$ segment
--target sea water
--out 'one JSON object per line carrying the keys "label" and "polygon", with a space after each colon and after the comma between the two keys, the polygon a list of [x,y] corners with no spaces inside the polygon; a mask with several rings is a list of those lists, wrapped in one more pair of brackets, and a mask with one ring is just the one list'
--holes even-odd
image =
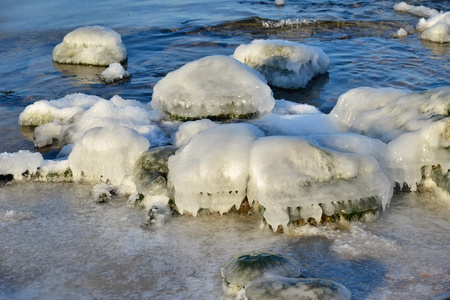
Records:
{"label": "sea water", "polygon": [[[163,299],[231,299],[240,297],[223,290],[220,270],[229,258],[241,252],[258,251],[277,251],[297,258],[307,276],[335,280],[351,290],[353,299],[427,299],[450,290],[449,237],[449,203],[433,192],[396,194],[387,210],[362,221],[335,225],[299,227],[294,234],[278,234],[260,228],[258,217],[237,214],[171,217],[163,226],[147,229],[141,227],[147,212],[131,206],[124,197],[116,196],[106,205],[95,204],[90,194],[92,186],[87,184],[14,182],[0,187],[0,299],[90,299],[94,298]],[[17,124],[18,116],[26,106],[40,100],[59,99],[68,94],[81,92],[109,99],[115,95],[148,103],[151,99],[154,85],[167,74],[194,60],[211,55],[232,55],[238,46],[256,39],[284,39],[319,47],[330,57],[328,72],[315,78],[303,89],[292,91],[273,88],[275,98],[313,105],[328,114],[339,96],[352,88],[364,86],[397,88],[418,91],[449,85],[450,45],[421,40],[415,29],[420,17],[393,9],[397,1],[286,1],[282,7],[271,1],[143,1],[130,3],[115,0],[102,2],[82,1],[66,3],[55,1],[1,1],[0,20],[0,152],[34,151],[33,132]],[[93,25],[107,26],[119,33],[127,49],[128,59],[123,65],[131,77],[118,83],[106,84],[99,78],[105,67],[56,64],[52,62],[52,49],[73,29]],[[416,3],[440,11],[450,11],[448,2],[435,0]],[[55,158],[58,151],[55,147],[39,148],[45,158]],[[409,34],[403,37],[396,36],[401,27]]]}

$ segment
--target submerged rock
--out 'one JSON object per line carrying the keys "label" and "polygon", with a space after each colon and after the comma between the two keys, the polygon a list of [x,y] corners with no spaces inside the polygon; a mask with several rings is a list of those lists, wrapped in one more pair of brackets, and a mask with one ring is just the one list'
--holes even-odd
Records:
{"label": "submerged rock", "polygon": [[263,76],[246,65],[230,57],[217,55],[205,57],[196,61],[191,62],[168,74],[155,85],[151,103],[151,107],[156,110],[161,110],[171,115],[172,118],[184,120],[208,118],[223,119],[242,117],[249,117],[270,112],[275,102],[272,93]]}
{"label": "submerged rock", "polygon": [[245,254],[237,255],[227,262],[222,271],[223,276],[226,283],[241,287],[245,287],[251,281],[263,276],[272,275],[287,277],[299,277],[301,271],[299,263],[292,258],[278,253],[266,252],[253,252]]}
{"label": "submerged rock", "polygon": [[344,286],[336,282],[330,280],[311,278],[295,278],[269,277],[250,282],[245,288],[245,293],[248,300],[271,300],[275,299],[280,300],[351,300],[351,292]]}
{"label": "submerged rock", "polygon": [[108,66],[110,63],[121,62],[125,60],[127,56],[127,52],[120,35],[110,28],[99,26],[88,26],[79,28],[69,33],[64,37],[63,42],[57,45],[54,49],[52,55],[53,61],[60,63],[71,64],[79,64],[103,66]]}

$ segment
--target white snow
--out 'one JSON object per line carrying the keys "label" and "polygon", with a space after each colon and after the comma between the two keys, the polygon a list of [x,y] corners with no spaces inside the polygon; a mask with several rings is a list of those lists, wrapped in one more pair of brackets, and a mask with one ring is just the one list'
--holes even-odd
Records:
{"label": "white snow", "polygon": [[133,174],[135,161],[141,153],[149,148],[150,144],[148,140],[135,131],[129,128],[115,125],[117,126],[99,127],[88,130],[80,139],[75,142],[73,149],[68,158],[68,163],[73,173],[74,181],[85,179],[96,182],[110,182],[114,185],[120,185],[125,179]]}
{"label": "white snow", "polygon": [[101,80],[105,81],[107,83],[113,83],[111,82],[122,80],[122,79],[130,77],[130,73],[126,71],[120,63],[110,63],[107,69],[104,70],[100,75]]}
{"label": "white snow", "polygon": [[204,208],[222,213],[226,212],[234,206],[239,208],[246,195],[248,176],[249,155],[254,140],[263,135],[261,131],[249,124],[225,124],[201,131],[191,139],[187,145],[177,151],[175,155],[169,158],[169,180],[175,190],[175,202],[180,213],[188,212],[195,216],[200,208]]}
{"label": "white snow", "polygon": [[64,37],[63,42],[57,45],[54,49],[52,55],[54,61],[59,63],[72,64],[83,64],[90,65],[107,66],[111,63],[124,61],[127,56],[127,52],[120,35],[110,28],[99,26],[89,26],[79,28],[69,33]]}
{"label": "white snow", "polygon": [[207,57],[191,62],[168,74],[155,85],[151,104],[152,108],[164,111],[174,116],[185,118],[203,118],[209,116],[236,116],[252,114],[263,114],[271,111],[274,105],[274,100],[271,90],[262,75],[231,57],[217,55]]}
{"label": "white snow", "polygon": [[392,196],[392,183],[390,178],[380,167],[376,160],[372,157],[367,155],[344,153],[314,146],[304,139],[296,137],[273,136],[258,139],[254,144],[250,156],[249,171],[248,198],[250,203],[256,201],[265,208],[264,217],[268,224],[275,230],[281,225],[286,228],[290,220],[288,209],[301,207],[300,217],[305,220],[311,217],[320,222],[323,211],[319,204],[325,205],[327,214],[334,214],[333,207],[327,204],[338,201],[357,200],[368,197],[377,197],[381,199],[382,205],[386,208]]}
{"label": "white snow", "polygon": [[22,180],[22,174],[27,171],[32,174],[36,173],[36,172],[44,160],[40,153],[33,153],[27,150],[21,150],[15,153],[9,153],[5,152],[0,154],[0,175],[6,175],[10,174],[13,175],[15,180]]}
{"label": "white snow", "polygon": [[269,84],[278,87],[289,89],[294,89],[305,88],[308,82],[315,76],[326,72],[329,62],[329,58],[320,48],[289,41],[281,40],[254,40],[250,44],[238,46],[233,55],[233,57],[250,66],[264,75]]}

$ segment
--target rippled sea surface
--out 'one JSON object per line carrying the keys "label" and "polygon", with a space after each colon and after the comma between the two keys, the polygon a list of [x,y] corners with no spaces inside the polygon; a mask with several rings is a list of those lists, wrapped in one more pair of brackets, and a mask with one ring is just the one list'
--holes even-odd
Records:
{"label": "rippled sea surface", "polygon": [[[39,100],[57,99],[72,93],[88,93],[109,99],[114,95],[146,102],[151,100],[153,86],[168,73],[191,61],[213,54],[231,55],[237,46],[255,39],[284,39],[320,47],[330,58],[328,73],[315,78],[305,89],[294,91],[274,89],[275,98],[311,104],[328,113],[340,95],[352,88],[363,86],[392,87],[417,91],[450,84],[450,45],[422,41],[414,29],[420,17],[392,10],[397,1],[287,0],[285,6],[276,6],[273,1],[234,0],[226,1],[187,0],[145,1],[50,1],[0,0],[0,152],[13,152],[23,149],[34,150],[31,133],[17,124],[18,116],[25,106]],[[116,199],[110,204],[98,207],[89,197],[89,185],[18,183],[0,187],[0,299],[89,299],[93,298],[162,299],[227,299],[232,297],[222,290],[220,269],[231,256],[242,251],[271,250],[290,254],[301,262],[308,275],[336,280],[351,289],[354,299],[426,299],[450,290],[450,232],[449,204],[440,200],[439,196],[408,194],[395,196],[389,209],[371,221],[352,224],[344,228],[308,228],[294,236],[279,235],[259,229],[258,221],[241,216],[205,216],[197,218],[179,217],[172,220],[163,228],[153,231],[141,230],[140,225],[146,213],[129,207],[124,199]],[[52,62],[52,50],[69,31],[88,25],[109,26],[120,34],[128,52],[125,68],[133,75],[128,81],[105,85],[98,79],[103,67],[63,65]],[[446,11],[450,11],[450,1],[411,1],[407,3]],[[402,39],[394,36],[399,28],[405,28],[409,34]]]}

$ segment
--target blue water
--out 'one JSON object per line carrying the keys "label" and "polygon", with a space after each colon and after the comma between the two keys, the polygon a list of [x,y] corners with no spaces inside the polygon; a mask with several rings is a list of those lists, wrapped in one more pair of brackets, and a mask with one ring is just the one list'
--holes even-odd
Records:
{"label": "blue water", "polygon": [[[51,1],[0,0],[0,152],[13,152],[23,149],[34,150],[31,130],[17,126],[17,117],[25,106],[42,99],[52,100],[78,92],[109,98],[117,94],[124,98],[147,102],[151,100],[153,86],[168,73],[191,61],[212,54],[231,55],[238,45],[262,38],[284,39],[321,47],[331,60],[327,73],[316,78],[304,89],[295,91],[274,89],[275,98],[311,104],[328,113],[340,95],[352,88],[363,86],[392,87],[417,91],[450,84],[450,45],[421,41],[414,30],[419,18],[410,14],[394,12],[393,6],[397,1],[287,0],[284,7],[275,6],[273,1],[234,0],[226,1],[187,0],[147,1]],[[226,298],[221,290],[220,267],[235,252],[259,249],[285,251],[301,260],[310,275],[333,279],[344,284],[353,291],[354,299],[425,299],[450,289],[450,276],[448,262],[448,204],[434,204],[432,197],[395,196],[389,212],[376,222],[356,225],[356,236],[343,229],[331,237],[311,230],[306,237],[282,237],[265,232],[238,216],[218,220],[179,218],[155,235],[138,229],[144,213],[127,208],[123,198],[106,207],[95,206],[89,198],[89,187],[73,185],[53,185],[19,184],[11,186],[0,186],[0,230],[0,268],[0,299],[57,298],[76,299],[81,295],[86,298],[141,298],[208,299]],[[128,81],[105,85],[98,79],[103,67],[63,65],[52,63],[51,52],[69,31],[88,25],[109,26],[120,34],[128,52],[128,59],[124,66],[133,75]],[[409,3],[445,11],[450,11],[450,1],[409,1]],[[25,213],[25,218],[6,219],[6,212],[12,210]],[[412,33],[405,38],[393,38],[401,26]],[[350,255],[345,251],[368,251],[368,255]],[[290,20],[292,25],[278,26],[280,22]]]}

